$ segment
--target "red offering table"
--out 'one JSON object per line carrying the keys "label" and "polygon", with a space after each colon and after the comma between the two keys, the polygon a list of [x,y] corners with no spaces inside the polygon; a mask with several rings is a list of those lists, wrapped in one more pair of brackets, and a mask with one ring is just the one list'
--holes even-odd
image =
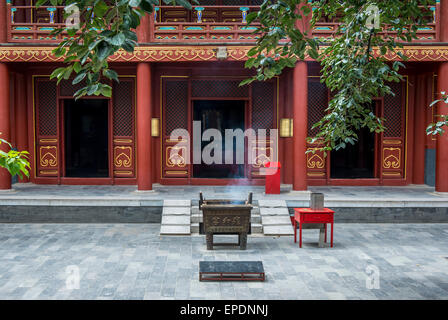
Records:
{"label": "red offering table", "polygon": [[321,223],[325,224],[325,241],[326,243],[327,229],[327,223],[331,223],[331,247],[333,247],[333,240],[334,218],[334,211],[330,209],[326,208],[319,210],[315,210],[308,208],[295,208],[294,219],[294,242],[297,243],[297,223],[299,223],[299,246],[302,247],[302,226],[307,223],[312,224]]}

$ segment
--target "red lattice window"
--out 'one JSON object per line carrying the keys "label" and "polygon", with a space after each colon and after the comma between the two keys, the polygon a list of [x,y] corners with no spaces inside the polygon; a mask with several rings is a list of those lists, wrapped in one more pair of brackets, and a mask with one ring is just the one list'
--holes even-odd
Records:
{"label": "red lattice window", "polygon": [[403,87],[403,83],[394,83],[387,84],[391,87],[392,91],[395,95],[388,95],[384,97],[384,114],[386,130],[384,132],[384,137],[402,137],[402,101],[403,93],[402,94]]}
{"label": "red lattice window", "polygon": [[119,83],[114,82],[113,93],[114,91],[113,120],[113,128],[114,136],[133,136],[134,128],[134,105],[133,101],[134,95],[134,85],[133,81],[128,81],[121,79]]}
{"label": "red lattice window", "polygon": [[240,82],[239,80],[233,80],[229,81],[225,80],[192,80],[192,97],[248,97],[248,86],[239,86]]}
{"label": "red lattice window", "polygon": [[325,111],[328,106],[328,91],[326,86],[318,81],[312,80],[308,82],[308,136],[312,137],[316,135],[318,131],[318,128],[312,129],[313,125],[322,119],[325,114]]}
{"label": "red lattice window", "polygon": [[165,112],[166,120],[166,124],[165,133],[168,137],[173,130],[180,128],[181,129],[188,129],[188,81],[170,80],[165,81],[166,101]]}
{"label": "red lattice window", "polygon": [[[274,103],[275,91],[275,87],[273,82],[253,82],[252,85],[252,127],[254,130],[263,129],[269,129],[274,128],[274,112],[275,108]],[[269,135],[269,131],[267,131],[267,135]]]}
{"label": "red lattice window", "polygon": [[55,81],[37,81],[37,86],[36,90],[37,96],[38,120],[38,136],[57,136],[57,87]]}

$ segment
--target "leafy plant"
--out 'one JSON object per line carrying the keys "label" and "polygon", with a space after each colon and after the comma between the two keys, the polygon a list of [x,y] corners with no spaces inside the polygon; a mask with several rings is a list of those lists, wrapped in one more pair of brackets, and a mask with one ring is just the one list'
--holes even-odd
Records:
{"label": "leafy plant", "polygon": [[[58,46],[53,52],[57,57],[64,57],[65,66],[55,69],[51,75],[51,79],[56,78],[58,83],[63,79],[68,80],[75,74],[72,84],[83,83],[83,87],[74,94],[76,99],[86,95],[102,95],[110,98],[112,89],[105,79],[118,81],[118,75],[114,70],[110,69],[107,59],[121,49],[132,53],[137,43],[137,36],[135,30],[139,25],[142,17],[148,13],[152,13],[155,6],[159,6],[159,0],[38,0],[35,6],[41,6],[49,2],[54,6],[65,5],[64,19],[67,23],[66,27],[52,31],[53,36],[63,33],[67,33],[67,39],[60,42]],[[190,9],[192,4],[186,0],[162,0],[167,5],[180,5]]]}
{"label": "leafy plant", "polygon": [[24,174],[29,178],[29,171],[30,165],[27,159],[29,153],[26,151],[17,151],[13,150],[12,146],[9,142],[5,140],[0,138],[0,146],[2,143],[8,145],[10,150],[7,152],[0,150],[0,167],[7,169],[12,176],[18,175],[22,179]]}
{"label": "leafy plant", "polygon": [[[401,81],[402,77],[399,72],[405,65],[398,61],[391,63],[386,59],[387,55],[395,54],[406,60],[400,51],[404,44],[416,39],[418,28],[426,25],[431,14],[429,6],[435,4],[434,0],[408,1],[388,0],[378,1],[368,0],[364,1],[354,0],[318,0],[309,5],[307,0],[265,0],[259,12],[254,12],[248,15],[248,23],[257,22],[261,25],[253,32],[261,34],[256,46],[249,51],[246,67],[256,69],[256,76],[241,82],[245,84],[257,80],[263,81],[278,75],[287,67],[293,67],[298,60],[304,60],[307,55],[316,60],[322,65],[321,80],[332,93],[326,115],[312,127],[318,129],[317,136],[307,139],[312,143],[320,142],[324,151],[343,148],[348,144],[354,144],[358,139],[357,131],[365,126],[372,132],[383,132],[388,120],[380,118],[372,112],[370,106],[374,97],[392,94],[388,83]],[[332,19],[337,18],[339,23],[332,39],[315,39],[309,32],[323,16]],[[298,28],[303,22],[309,20],[310,28]],[[377,25],[371,22],[376,19]]]}
{"label": "leafy plant", "polygon": [[[430,124],[427,128],[426,131],[428,135],[440,135],[444,133],[445,131],[444,127],[448,127],[448,115],[437,115],[438,119],[438,121]],[[441,99],[436,100],[431,103],[430,107],[433,107],[439,103],[443,102],[447,107],[448,103],[448,94],[445,92],[441,92]]]}

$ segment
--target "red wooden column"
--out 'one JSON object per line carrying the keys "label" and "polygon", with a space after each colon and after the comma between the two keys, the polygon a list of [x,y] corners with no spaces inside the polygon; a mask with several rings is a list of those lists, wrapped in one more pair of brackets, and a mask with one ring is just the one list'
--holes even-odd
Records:
{"label": "red wooden column", "polygon": [[137,66],[137,176],[138,190],[152,190],[152,165],[151,142],[151,111],[152,107],[151,102],[152,97],[151,88],[151,67],[150,63],[139,63]]}
{"label": "red wooden column", "polygon": [[[437,137],[436,148],[436,181],[435,185],[436,191],[441,192],[448,192],[448,133],[447,132]],[[437,89],[439,93],[443,91],[448,92],[448,62],[442,62],[439,67],[438,72],[438,82]],[[448,106],[443,103],[439,103],[438,108],[437,115],[448,115]]]}
{"label": "red wooden column", "polygon": [[[28,134],[27,111],[26,82],[23,74],[17,73],[15,77],[14,93],[15,97],[15,126],[16,146],[19,151],[26,151],[30,152],[28,145]],[[25,175],[23,180],[19,178],[20,182],[28,182],[28,179]]]}
{"label": "red wooden column", "polygon": [[306,158],[305,152],[306,152],[307,125],[308,101],[308,71],[306,62],[300,60],[296,65],[293,71],[293,121],[293,190],[307,190],[307,181]]}
{"label": "red wooden column", "polygon": [[[448,192],[448,134],[446,132],[437,138],[436,147],[436,178],[435,189],[439,192]],[[440,42],[448,42],[448,1],[441,1],[440,4]],[[448,92],[448,62],[441,62],[438,69],[438,75],[437,92],[439,93],[443,91]],[[442,115],[448,115],[448,107],[443,103],[439,103],[437,109],[437,114]]]}
{"label": "red wooden column", "polygon": [[150,14],[146,14],[144,17],[140,18],[140,24],[137,28],[136,31],[139,44],[140,43],[146,43],[150,42],[150,29],[151,19],[152,21]]}
{"label": "red wooden column", "polygon": [[11,14],[8,12],[7,11],[7,7],[11,7],[6,4],[6,1],[0,1],[0,43],[6,43],[7,41],[7,27],[6,23],[7,19],[7,14]]}
{"label": "red wooden column", "polygon": [[416,78],[415,102],[414,131],[414,140],[413,163],[413,167],[412,184],[424,184],[425,167],[425,163],[426,125],[426,110],[429,104],[427,100],[427,74],[421,73]]}
{"label": "red wooden column", "polygon": [[[4,63],[0,63],[0,128],[1,138],[9,141],[10,137],[10,91],[8,66]],[[0,168],[0,190],[6,190],[11,189],[11,177],[9,173],[6,169]],[[5,144],[0,145],[1,150],[8,151],[9,147]]]}

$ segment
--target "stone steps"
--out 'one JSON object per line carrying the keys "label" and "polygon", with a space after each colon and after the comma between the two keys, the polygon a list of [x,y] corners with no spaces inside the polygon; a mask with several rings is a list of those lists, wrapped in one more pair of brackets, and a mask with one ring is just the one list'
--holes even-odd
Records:
{"label": "stone steps", "polygon": [[262,222],[263,230],[264,235],[273,236],[289,236],[294,234],[293,226],[292,226],[288,209],[286,201],[282,200],[259,200],[258,203]]}
{"label": "stone steps", "polygon": [[161,224],[160,235],[191,235],[191,200],[164,200],[163,204],[162,219]]}

